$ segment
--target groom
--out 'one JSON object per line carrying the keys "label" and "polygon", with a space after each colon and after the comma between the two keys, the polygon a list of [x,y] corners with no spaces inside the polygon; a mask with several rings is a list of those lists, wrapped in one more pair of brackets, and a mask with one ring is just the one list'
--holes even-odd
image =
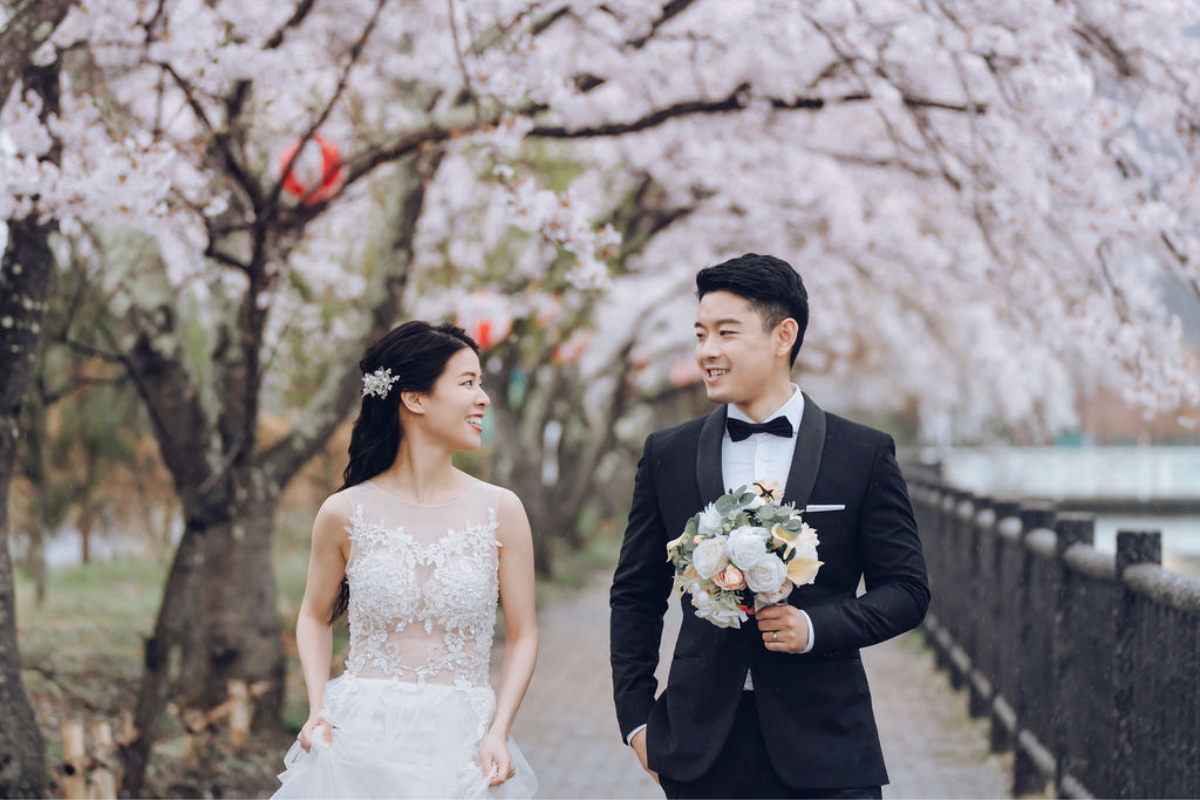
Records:
{"label": "groom", "polygon": [[[890,436],[823,411],[789,379],[808,321],[807,293],[798,274],[780,258],[749,254],[699,271],[696,356],[710,400],[723,404],[709,415],[648,436],[638,468],[629,520],[611,591],[611,656],[616,710],[623,737],[670,798],[759,797],[784,798],[879,798],[887,777],[859,650],[918,626],[930,601],[925,566],[911,507]],[[765,608],[739,629],[720,628],[696,616],[688,595],[682,596],[683,619],[666,687],[656,700],[655,670],[673,572],[665,546],[683,530],[687,520],[728,489],[749,485],[759,479],[785,486],[783,501],[794,503],[819,536],[822,567],[814,584],[795,588],[785,605]],[[856,596],[861,577],[867,592]]]}

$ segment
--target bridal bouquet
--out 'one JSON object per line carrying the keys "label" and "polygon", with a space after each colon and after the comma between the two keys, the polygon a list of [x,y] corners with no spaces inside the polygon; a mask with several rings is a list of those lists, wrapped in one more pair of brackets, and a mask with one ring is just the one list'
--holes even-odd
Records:
{"label": "bridal bouquet", "polygon": [[813,583],[822,562],[817,559],[818,540],[815,530],[802,521],[800,512],[791,504],[781,505],[782,493],[778,486],[764,480],[723,495],[689,520],[683,533],[667,545],[668,557],[675,569],[674,587],[681,592],[690,592],[697,615],[720,627],[740,628],[749,615],[766,606],[785,602],[794,587]]}

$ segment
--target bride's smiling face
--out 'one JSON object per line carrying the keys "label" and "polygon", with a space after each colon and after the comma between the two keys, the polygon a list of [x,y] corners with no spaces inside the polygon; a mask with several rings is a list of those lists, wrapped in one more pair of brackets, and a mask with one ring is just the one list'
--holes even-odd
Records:
{"label": "bride's smiling face", "polygon": [[443,371],[434,384],[429,394],[420,396],[421,424],[428,436],[439,440],[449,449],[455,451],[475,450],[481,445],[484,412],[490,404],[490,399],[482,387],[482,371],[478,355],[471,348],[463,348],[456,352],[447,362]]}

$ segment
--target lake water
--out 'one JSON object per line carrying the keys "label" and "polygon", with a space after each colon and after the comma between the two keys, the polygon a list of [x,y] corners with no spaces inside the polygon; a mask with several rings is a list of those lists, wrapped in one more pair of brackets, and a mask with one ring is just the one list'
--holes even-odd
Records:
{"label": "lake water", "polygon": [[1097,514],[1094,545],[1103,552],[1114,552],[1118,529],[1160,530],[1163,535],[1164,563],[1167,567],[1189,575],[1200,575],[1200,515],[1169,510],[1171,502],[1200,501],[1200,447],[993,447],[985,448],[952,448],[923,455],[942,460],[944,476],[950,484],[984,495],[1018,498],[1036,498],[1083,503],[1092,498],[1143,504],[1134,512]]}
{"label": "lake water", "polygon": [[1200,500],[1200,447],[989,447],[985,448],[954,448],[924,452],[923,457],[942,461],[945,478],[952,483],[977,492],[1018,497],[1038,497],[1056,500],[1096,498],[1131,500],[1146,503],[1162,500]]}

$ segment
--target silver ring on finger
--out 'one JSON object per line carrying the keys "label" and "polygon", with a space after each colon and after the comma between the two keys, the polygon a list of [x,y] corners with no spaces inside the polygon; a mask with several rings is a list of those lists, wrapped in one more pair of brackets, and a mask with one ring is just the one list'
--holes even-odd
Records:
{"label": "silver ring on finger", "polygon": [[773,643],[778,642],[778,635],[777,631],[773,631],[772,634],[772,641]]}

